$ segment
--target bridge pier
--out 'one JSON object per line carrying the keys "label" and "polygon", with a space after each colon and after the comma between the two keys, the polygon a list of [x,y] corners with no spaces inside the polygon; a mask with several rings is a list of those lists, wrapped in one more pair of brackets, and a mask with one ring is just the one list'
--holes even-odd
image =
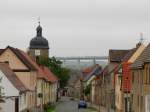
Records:
{"label": "bridge pier", "polygon": [[78,63],[80,64],[80,59],[78,59]]}
{"label": "bridge pier", "polygon": [[96,63],[96,59],[94,57],[93,62],[94,66]]}

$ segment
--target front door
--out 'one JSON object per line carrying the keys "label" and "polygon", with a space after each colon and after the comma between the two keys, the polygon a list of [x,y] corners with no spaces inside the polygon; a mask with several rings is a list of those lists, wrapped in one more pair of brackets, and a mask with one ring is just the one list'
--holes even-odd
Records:
{"label": "front door", "polygon": [[19,98],[15,98],[15,112],[19,112]]}

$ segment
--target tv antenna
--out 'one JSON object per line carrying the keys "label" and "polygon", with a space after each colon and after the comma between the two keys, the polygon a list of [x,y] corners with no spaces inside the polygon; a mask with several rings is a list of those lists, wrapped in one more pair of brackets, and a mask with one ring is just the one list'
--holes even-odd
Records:
{"label": "tv antenna", "polygon": [[145,39],[143,37],[143,33],[141,31],[140,36],[140,43],[143,43]]}

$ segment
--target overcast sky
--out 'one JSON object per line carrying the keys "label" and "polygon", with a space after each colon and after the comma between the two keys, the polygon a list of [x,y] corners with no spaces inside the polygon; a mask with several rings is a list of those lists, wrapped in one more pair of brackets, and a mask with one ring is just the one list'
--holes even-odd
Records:
{"label": "overcast sky", "polygon": [[129,49],[135,46],[135,44],[140,40],[139,32],[143,32],[146,44],[150,41],[150,0],[1,0],[0,5],[0,47],[3,48],[9,45],[25,50],[26,50],[29,45],[30,39],[34,37],[36,34],[35,30],[37,26],[37,19],[40,15],[41,20],[41,24],[43,28],[43,36],[48,39],[50,48],[50,56],[81,56],[90,55],[92,56],[107,55],[109,49]]}

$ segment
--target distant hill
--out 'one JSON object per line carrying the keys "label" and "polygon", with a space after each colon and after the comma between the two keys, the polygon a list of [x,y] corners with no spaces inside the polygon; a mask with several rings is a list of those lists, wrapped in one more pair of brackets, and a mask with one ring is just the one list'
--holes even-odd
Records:
{"label": "distant hill", "polygon": [[[80,70],[86,67],[88,67],[94,64],[93,63],[92,61],[80,61],[80,63],[77,61],[67,61],[65,62],[64,62],[62,66],[68,68],[78,70]],[[107,61],[96,61],[96,64],[98,64],[102,66],[103,68],[107,63]]]}

